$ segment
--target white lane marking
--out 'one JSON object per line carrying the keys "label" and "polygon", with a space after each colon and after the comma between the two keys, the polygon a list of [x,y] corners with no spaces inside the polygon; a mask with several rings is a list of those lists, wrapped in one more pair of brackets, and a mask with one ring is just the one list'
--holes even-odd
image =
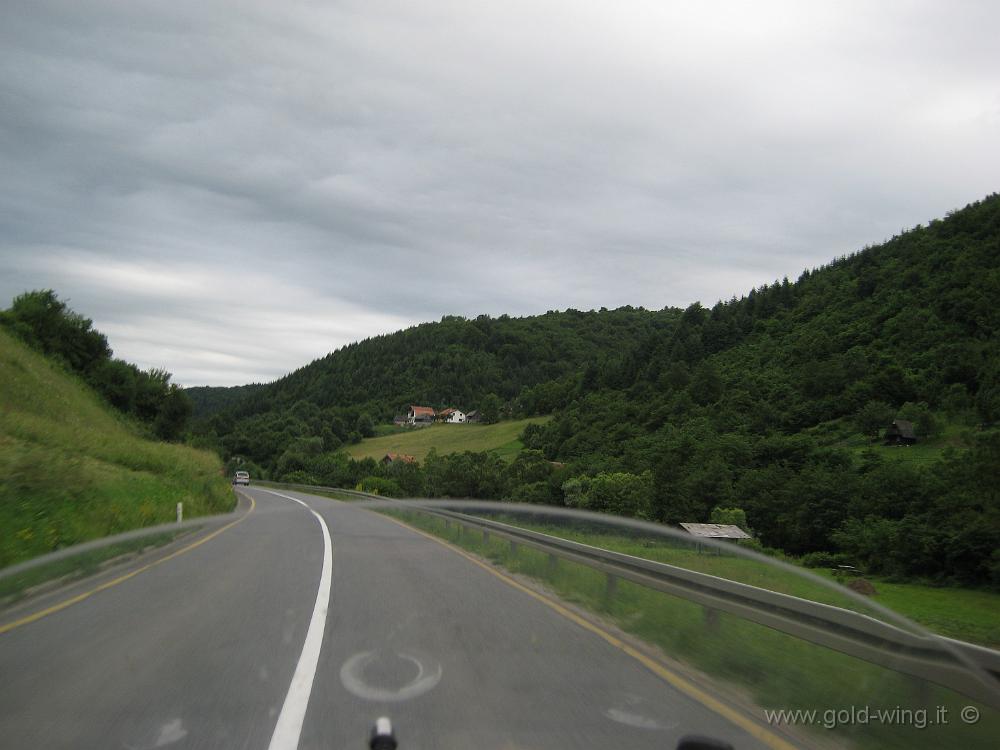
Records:
{"label": "white lane marking", "polygon": [[298,503],[310,511],[320,524],[323,533],[324,551],[322,571],[315,604],[301,654],[269,745],[269,750],[296,750],[299,740],[319,660],[326,623],[332,580],[332,543],[328,528],[322,517],[304,502],[296,498],[269,490],[261,490]]}

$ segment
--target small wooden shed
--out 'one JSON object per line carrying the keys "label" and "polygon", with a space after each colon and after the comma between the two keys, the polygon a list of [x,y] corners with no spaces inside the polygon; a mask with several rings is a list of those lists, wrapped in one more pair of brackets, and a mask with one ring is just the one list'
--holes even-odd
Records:
{"label": "small wooden shed", "polygon": [[680,526],[693,536],[703,538],[736,539],[748,539],[752,537],[736,525],[705,523],[681,523]]}
{"label": "small wooden shed", "polygon": [[896,418],[886,430],[884,444],[887,445],[908,445],[916,443],[917,440],[912,422]]}
{"label": "small wooden shed", "polygon": [[[748,539],[752,537],[736,525],[705,523],[680,523],[681,527],[697,540],[709,538],[711,539],[732,540]],[[700,554],[703,548],[703,544],[695,543],[696,551]],[[723,554],[718,547],[713,548],[709,547],[714,554]]]}

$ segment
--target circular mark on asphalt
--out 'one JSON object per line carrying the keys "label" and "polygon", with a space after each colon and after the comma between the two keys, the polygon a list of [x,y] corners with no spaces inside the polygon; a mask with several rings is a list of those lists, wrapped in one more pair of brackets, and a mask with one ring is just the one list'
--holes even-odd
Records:
{"label": "circular mark on asphalt", "polygon": [[662,713],[648,701],[638,696],[632,695],[626,695],[623,702],[616,706],[609,709],[604,713],[606,717],[618,723],[639,729],[655,731],[672,729],[677,727],[677,721],[661,721],[646,715],[647,711],[654,714]]}
{"label": "circular mark on asphalt", "polygon": [[[345,688],[355,696],[368,700],[386,702],[398,702],[412,699],[433,689],[440,681],[443,671],[439,664],[430,665],[414,656],[405,653],[368,651],[356,654],[348,659],[343,665],[340,671],[340,679]],[[404,673],[413,678],[400,686],[384,684],[386,682],[398,682],[390,678],[394,674]],[[382,682],[382,685],[370,684],[374,681]]]}

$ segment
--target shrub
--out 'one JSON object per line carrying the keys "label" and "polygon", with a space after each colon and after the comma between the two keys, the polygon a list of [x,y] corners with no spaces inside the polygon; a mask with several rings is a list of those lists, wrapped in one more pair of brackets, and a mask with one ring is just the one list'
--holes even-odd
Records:
{"label": "shrub", "polygon": [[397,498],[403,497],[404,493],[398,483],[393,480],[372,476],[367,476],[360,481],[356,487],[360,491],[387,497]]}
{"label": "shrub", "polygon": [[810,568],[835,568],[839,565],[845,565],[853,563],[850,556],[842,553],[837,553],[822,551],[805,554],[800,559],[800,563],[804,566]]}

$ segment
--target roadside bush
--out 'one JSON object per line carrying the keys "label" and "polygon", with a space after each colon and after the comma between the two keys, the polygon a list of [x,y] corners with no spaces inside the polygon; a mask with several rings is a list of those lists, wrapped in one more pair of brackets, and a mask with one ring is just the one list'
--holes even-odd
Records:
{"label": "roadside bush", "polygon": [[579,477],[568,480],[561,486],[568,506],[590,510],[640,518],[651,518],[652,474],[647,471],[640,475],[623,472],[602,472],[593,477]]}
{"label": "roadside bush", "polygon": [[292,484],[315,485],[319,484],[315,476],[303,470],[294,470],[280,476],[279,481],[283,483]]}
{"label": "roadside bush", "polygon": [[386,497],[398,498],[404,496],[402,488],[393,480],[380,477],[371,476],[367,476],[360,481],[356,486],[357,490]]}
{"label": "roadside bush", "polygon": [[845,565],[852,564],[852,559],[848,554],[820,551],[803,555],[800,559],[800,564],[809,568],[835,568],[839,565]]}
{"label": "roadside bush", "polygon": [[558,503],[559,499],[556,488],[554,488],[550,482],[543,481],[515,486],[511,491],[508,500],[515,502],[552,505]]}

